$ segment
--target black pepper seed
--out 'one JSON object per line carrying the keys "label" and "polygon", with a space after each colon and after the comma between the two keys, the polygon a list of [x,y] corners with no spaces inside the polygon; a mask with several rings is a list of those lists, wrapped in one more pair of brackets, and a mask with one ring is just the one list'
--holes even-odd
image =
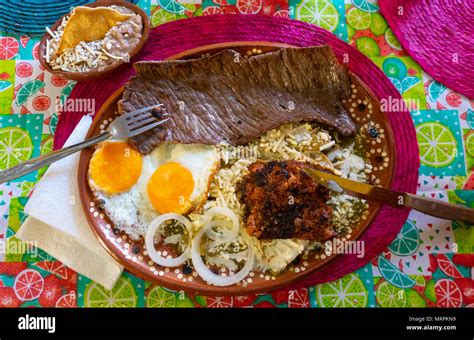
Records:
{"label": "black pepper seed", "polygon": [[295,258],[291,263],[294,265],[299,265],[301,261],[301,260],[300,256],[299,256]]}
{"label": "black pepper seed", "polygon": [[99,208],[102,209],[105,207],[105,203],[106,203],[104,199],[99,199],[97,202]]}
{"label": "black pepper seed", "polygon": [[151,115],[158,119],[162,119],[163,118],[164,110],[160,108],[155,108],[151,110],[150,111]]}
{"label": "black pepper seed", "polygon": [[183,274],[188,275],[192,274],[192,268],[188,265],[190,264],[184,264],[182,268],[182,270]]}
{"label": "black pepper seed", "polygon": [[368,132],[371,137],[375,139],[375,138],[379,137],[379,133],[377,129],[373,126],[372,125],[368,127]]}
{"label": "black pepper seed", "polygon": [[134,254],[138,254],[139,253],[141,248],[140,247],[139,245],[135,244],[134,246],[133,244],[132,251]]}

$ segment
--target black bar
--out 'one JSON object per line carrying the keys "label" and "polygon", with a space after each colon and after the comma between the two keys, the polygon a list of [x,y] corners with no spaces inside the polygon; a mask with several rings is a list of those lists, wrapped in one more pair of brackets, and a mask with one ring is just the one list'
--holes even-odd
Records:
{"label": "black bar", "polygon": [[[208,337],[244,336],[287,335],[294,339],[300,336],[311,339],[307,334],[330,334],[352,339],[356,336],[367,338],[373,337],[381,339],[396,338],[425,338],[474,339],[474,314],[471,309],[289,309],[205,309],[201,308],[191,309],[143,309],[0,309],[0,339],[4,340],[17,338],[26,339],[39,336],[61,338],[81,337],[88,339],[93,335],[134,338],[144,337],[148,334],[156,334],[156,339],[164,338],[159,334],[179,337],[193,337],[198,335]],[[55,333],[50,333],[46,330],[19,330],[19,318],[23,318],[23,325],[34,317],[44,317],[55,316]],[[407,326],[431,327],[432,329],[408,330]],[[455,326],[456,330],[452,329],[433,330],[434,326],[449,327]]]}

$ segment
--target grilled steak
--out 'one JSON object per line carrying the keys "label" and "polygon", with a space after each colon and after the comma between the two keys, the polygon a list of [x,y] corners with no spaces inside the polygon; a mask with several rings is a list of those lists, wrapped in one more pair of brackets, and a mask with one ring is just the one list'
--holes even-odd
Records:
{"label": "grilled steak", "polygon": [[240,198],[246,209],[246,227],[249,234],[261,239],[279,239],[296,238],[309,240],[326,241],[336,235],[329,221],[332,214],[332,208],[325,203],[329,198],[327,189],[321,186],[302,170],[306,166],[310,166],[298,161],[271,161],[267,163],[259,162],[253,163],[249,168],[250,173],[244,180],[240,189]]}
{"label": "grilled steak", "polygon": [[155,62],[137,62],[134,66],[138,74],[127,83],[120,105],[121,112],[125,113],[144,107],[162,103],[170,116],[170,122],[136,137],[132,141],[144,155],[162,142],[215,144],[227,142],[233,145],[244,144],[256,138],[268,130],[289,122],[316,121],[333,127],[345,136],[352,135],[356,130],[356,126],[342,106],[341,101],[350,95],[350,82],[346,68],[339,64],[329,46],[304,48],[286,48],[273,52],[246,58],[232,50],[225,50],[215,55],[198,59]]}

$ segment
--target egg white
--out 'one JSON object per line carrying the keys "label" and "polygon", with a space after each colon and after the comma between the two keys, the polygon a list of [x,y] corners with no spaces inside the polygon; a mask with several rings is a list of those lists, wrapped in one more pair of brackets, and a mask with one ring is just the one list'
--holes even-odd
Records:
{"label": "egg white", "polygon": [[111,195],[107,194],[93,182],[89,175],[89,185],[100,205],[117,229],[125,231],[133,239],[137,239],[144,235],[150,222],[159,215],[149,200],[147,187],[151,177],[158,167],[169,162],[176,162],[190,171],[194,181],[194,189],[190,196],[190,200],[193,208],[200,206],[207,197],[210,182],[213,175],[217,170],[219,163],[219,154],[216,147],[207,145],[195,144],[162,144],[156,148],[149,154],[142,157],[142,170],[138,180],[127,192]]}

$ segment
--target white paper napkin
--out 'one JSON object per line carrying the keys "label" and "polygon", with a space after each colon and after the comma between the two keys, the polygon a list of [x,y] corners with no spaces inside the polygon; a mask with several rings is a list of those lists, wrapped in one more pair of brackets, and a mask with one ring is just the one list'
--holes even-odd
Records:
{"label": "white paper napkin", "polygon": [[[52,164],[36,187],[25,208],[28,218],[17,233],[17,237],[25,241],[33,242],[39,247],[75,271],[101,284],[111,290],[123,271],[123,267],[110,256],[96,238],[93,233],[84,214],[78,193],[77,172],[80,152]],[[67,146],[83,141],[93,118],[89,116],[84,116],[65,144]]]}

